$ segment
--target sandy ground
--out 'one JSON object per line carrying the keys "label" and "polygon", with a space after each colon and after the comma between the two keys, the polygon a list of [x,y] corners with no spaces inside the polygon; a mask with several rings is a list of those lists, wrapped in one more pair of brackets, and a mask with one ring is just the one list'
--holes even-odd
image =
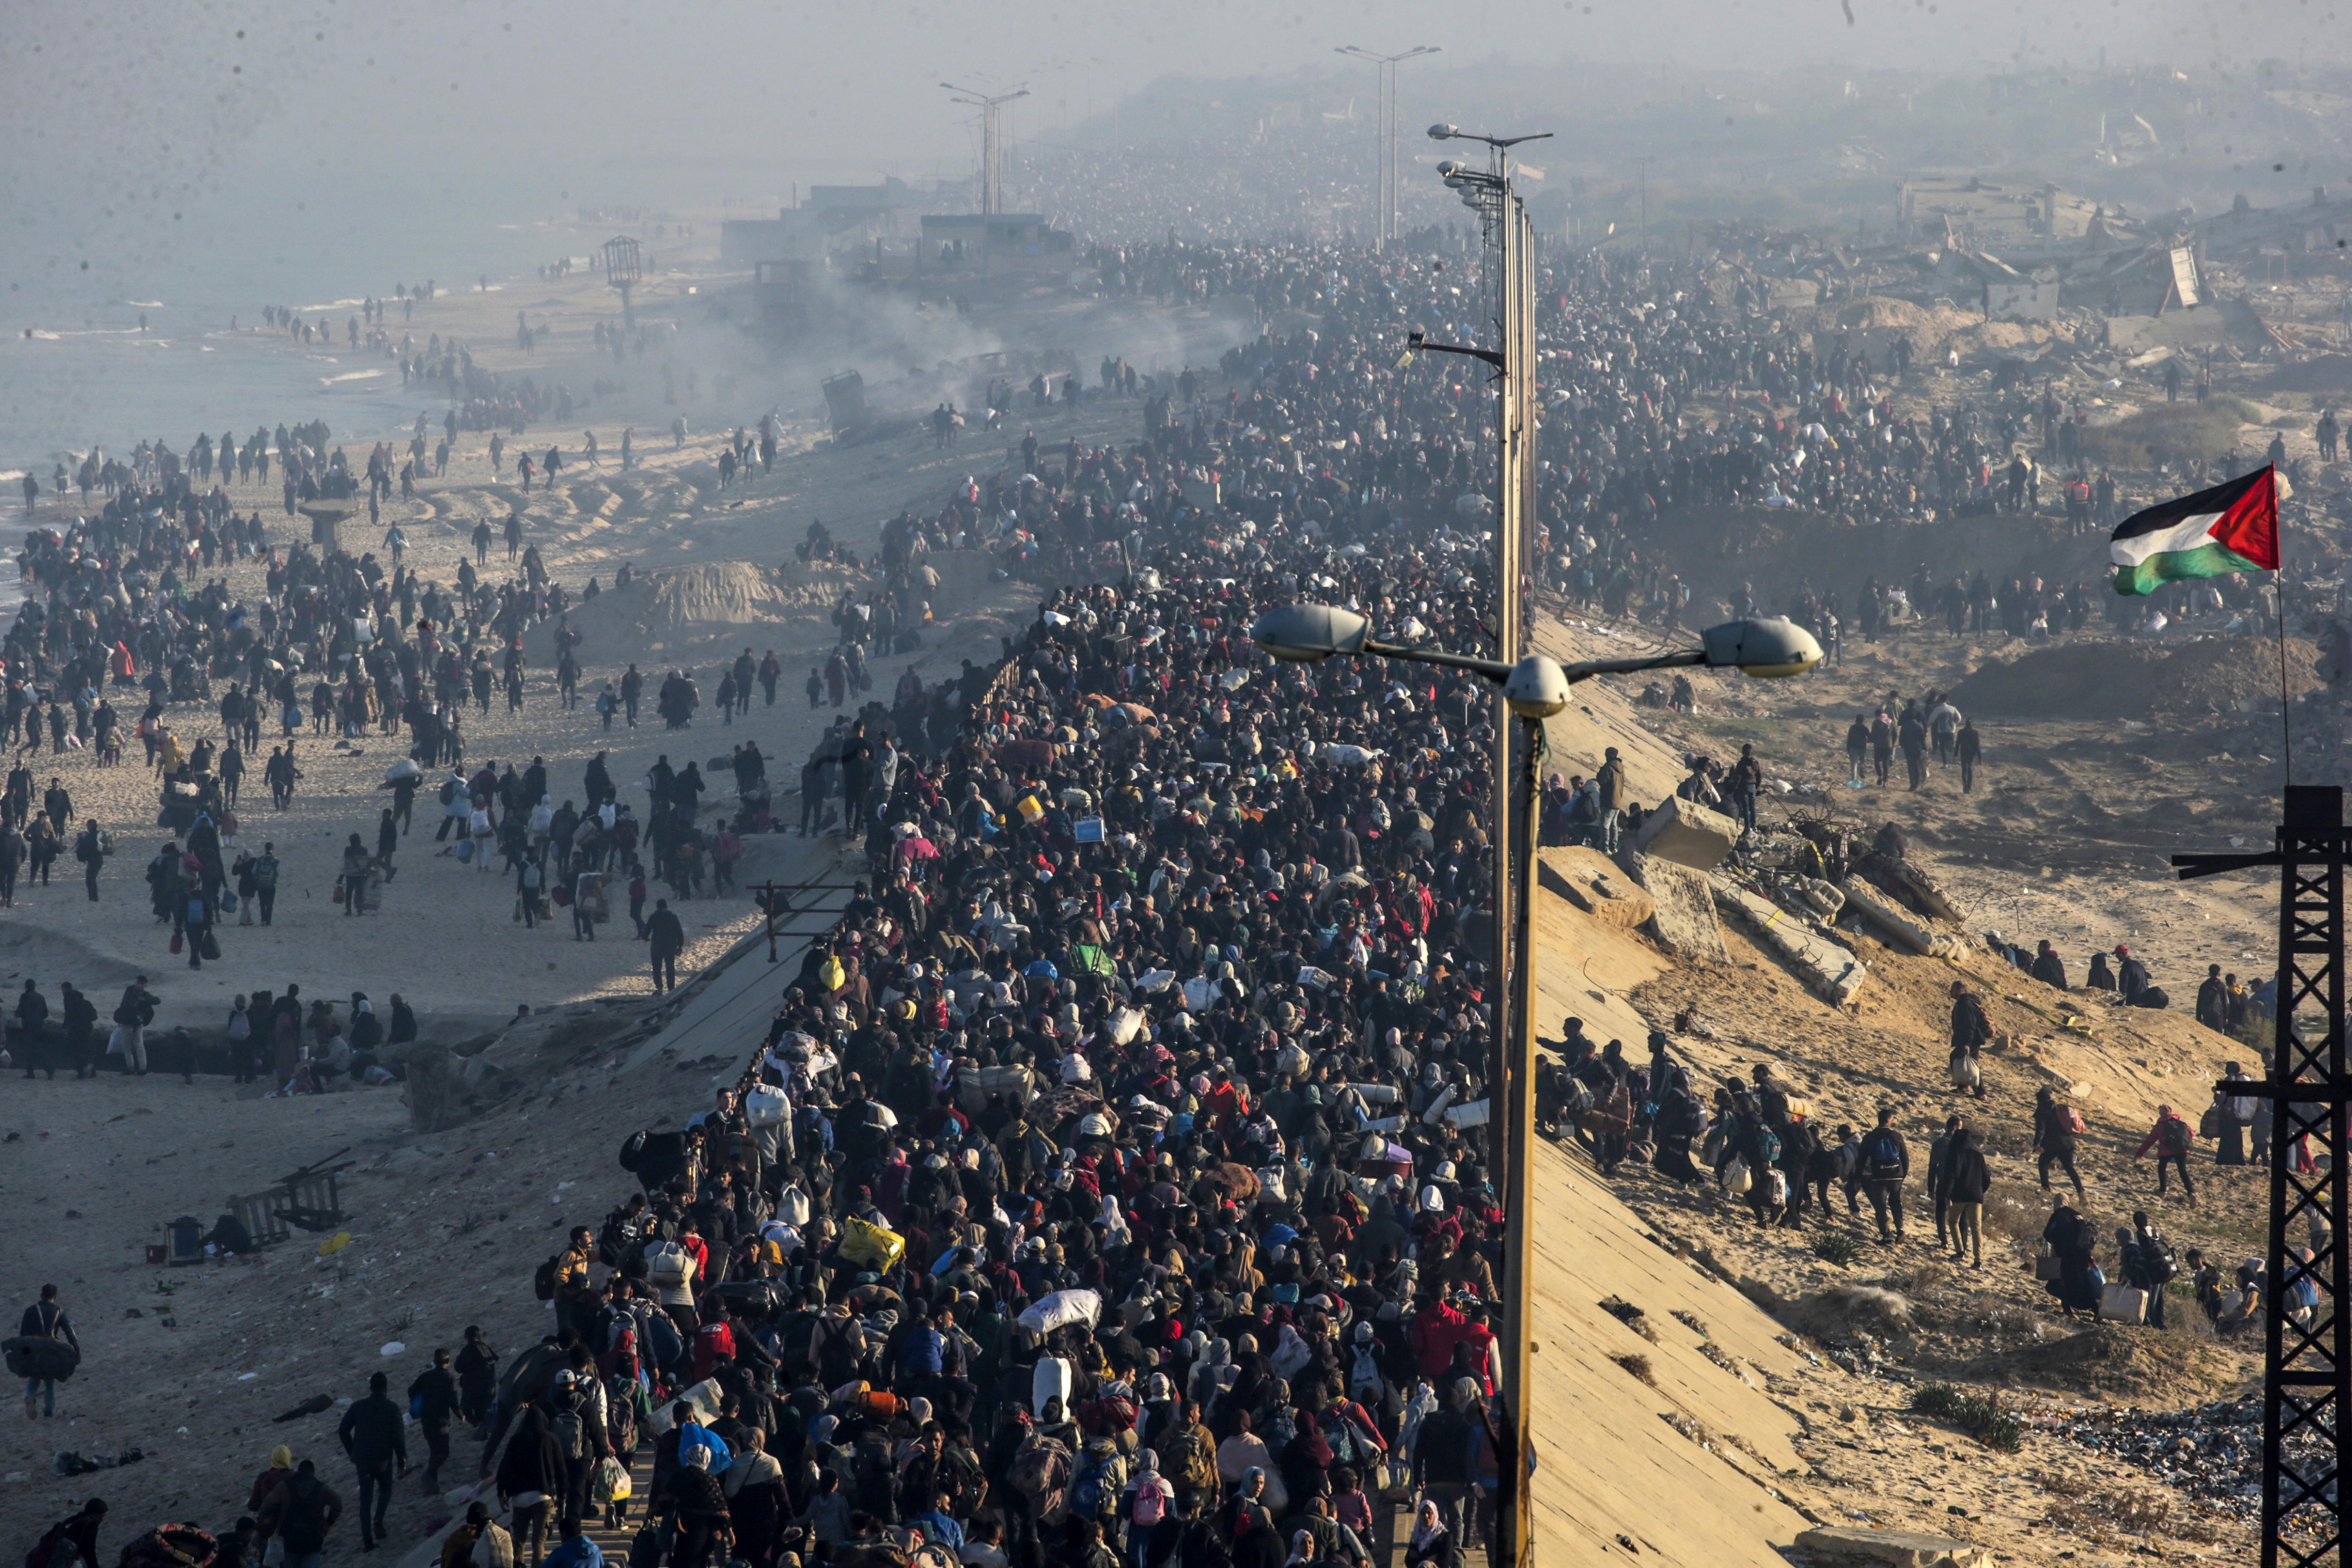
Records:
{"label": "sandy ground", "polygon": [[[275,844],[285,867],[273,928],[223,927],[224,960],[197,973],[166,952],[167,932],[146,913],[142,868],[164,837],[152,827],[157,784],[130,750],[121,769],[100,769],[82,752],[40,762],[40,777],[62,776],[80,817],[96,816],[120,837],[94,905],[61,860],[54,885],[20,891],[16,910],[0,913],[0,984],[120,984],[143,972],[164,1000],[161,1024],[218,1025],[235,994],[298,982],[309,995],[404,994],[423,1016],[465,1025],[570,998],[644,985],[644,950],[629,942],[574,943],[567,921],[525,932],[506,882],[436,854],[437,807],[424,795],[378,916],[346,918],[330,900],[341,844],[355,830],[373,845],[383,769],[406,753],[401,737],[370,736],[346,746],[305,733],[296,743],[303,778],[289,811],[273,812],[257,773],[274,737],[249,763],[236,845]],[[603,468],[581,467],[579,430],[534,430],[523,439],[538,452],[560,441],[570,463],[555,490],[520,491],[509,449],[501,482],[491,475],[485,434],[462,431],[446,479],[423,484],[417,501],[387,505],[383,522],[403,524],[411,563],[428,580],[453,583],[477,519],[501,520],[519,506],[552,575],[575,595],[593,575],[608,590],[623,561],[640,573],[712,561],[786,563],[811,520],[823,518],[842,545],[870,555],[883,522],[903,508],[933,509],[962,475],[1001,462],[1006,438],[966,433],[963,446],[940,450],[927,435],[835,451],[809,419],[788,415],[785,448],[774,473],[718,488],[717,436],[693,436],[680,447],[638,421],[640,466],[625,478],[617,471],[618,426],[599,422]],[[709,765],[743,740],[759,743],[780,796],[794,788],[798,765],[834,713],[808,710],[800,684],[837,641],[820,603],[793,616],[696,627],[692,636],[607,637],[583,645],[581,706],[566,712],[557,701],[544,626],[528,640],[538,657],[524,709],[467,715],[468,765],[547,759],[556,799],[580,798],[582,770],[599,749],[641,818],[646,803],[636,784],[657,755]],[[572,279],[543,289],[556,339],[527,363],[496,323],[513,320],[514,293],[445,296],[421,312],[415,329],[481,335],[480,363],[586,385],[596,371],[577,357],[610,299],[599,283]],[[885,699],[909,663],[929,681],[952,677],[963,658],[992,659],[1034,608],[1030,591],[958,562],[920,652],[872,660],[873,695]],[[775,703],[725,727],[713,710],[719,659],[774,649],[787,669]],[[687,908],[690,964],[704,963],[752,922],[736,896]],[[633,659],[650,676],[639,728],[602,732],[590,699]],[[677,666],[695,669],[706,706],[688,731],[667,733],[651,713],[650,687]],[[1055,419],[1040,438],[1098,443],[1132,435],[1138,405],[1113,402]],[[240,510],[260,510],[278,544],[307,537],[307,520],[286,517],[275,489],[232,489]],[[219,727],[209,708],[184,704],[171,714],[188,743]],[[227,574],[233,592],[258,594],[262,571],[250,563]],[[744,869],[754,879],[783,870],[756,841]],[[382,548],[362,516],[344,528],[352,549]],[[689,416],[715,419],[709,380]],[[863,589],[863,577],[834,574],[822,587]],[[488,577],[508,571],[503,545],[493,545]],[[754,423],[761,406],[746,403],[728,423]]]}

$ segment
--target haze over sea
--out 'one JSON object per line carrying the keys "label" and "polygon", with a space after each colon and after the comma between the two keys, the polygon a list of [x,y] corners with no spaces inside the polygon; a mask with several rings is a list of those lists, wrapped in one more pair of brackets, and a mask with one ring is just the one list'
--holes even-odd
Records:
{"label": "haze over sea", "polygon": [[[53,269],[10,287],[0,310],[0,475],[33,471],[47,490],[54,463],[73,460],[95,445],[120,455],[145,438],[185,449],[199,432],[247,436],[257,427],[323,417],[337,441],[371,440],[406,429],[421,409],[438,416],[446,397],[405,393],[397,364],[378,351],[346,346],[341,328],[364,295],[391,300],[395,284],[433,280],[442,292],[476,289],[482,276],[527,306],[536,268],[568,255],[577,258],[606,235],[606,225],[556,219],[501,222],[483,213],[470,222],[437,223],[421,233],[412,225],[336,223],[314,245],[278,245],[268,257],[198,247],[105,270]],[[299,346],[281,330],[259,330],[265,304],[333,321],[335,345]],[[388,304],[387,325],[397,342],[403,327],[397,304]],[[435,327],[423,318],[412,329],[421,343]]]}

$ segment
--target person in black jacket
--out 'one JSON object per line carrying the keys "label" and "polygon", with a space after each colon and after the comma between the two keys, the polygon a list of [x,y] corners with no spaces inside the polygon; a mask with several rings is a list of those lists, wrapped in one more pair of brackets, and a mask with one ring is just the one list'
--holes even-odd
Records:
{"label": "person in black jacket", "polygon": [[1862,1140],[1861,1173],[1868,1191],[1883,1245],[1903,1239],[1904,1223],[1902,1191],[1909,1172],[1907,1144],[1892,1124],[1895,1112],[1891,1107],[1879,1110],[1876,1126]]}
{"label": "person in black jacket", "polygon": [[2044,1287],[2057,1299],[2062,1310],[2070,1320],[2081,1310],[2096,1311],[2101,1297],[2093,1279],[2096,1234],[2092,1225],[2060,1194],[2042,1237],[2050,1246],[2057,1266],[2057,1276]]}
{"label": "person in black jacket", "polygon": [[384,1519],[395,1479],[408,1472],[404,1412],[387,1396],[388,1376],[380,1371],[370,1378],[370,1394],[349,1407],[339,1427],[339,1437],[357,1473],[358,1506],[363,1550],[371,1550],[385,1531]]}
{"label": "person in black jacket", "polygon": [[2069,989],[2064,962],[2048,939],[2042,939],[2039,943],[2039,950],[2031,968],[2032,977],[2063,992]]}
{"label": "person in black jacket", "polygon": [[1982,1000],[1961,982],[1954,981],[1951,985],[1950,1047],[1955,1084],[1962,1082],[1961,1062],[1967,1062],[1967,1077],[1974,1081],[1969,1085],[1976,1098],[1982,1099],[1987,1092],[1981,1078],[1980,1057],[1983,1047],[1990,1042],[1995,1032]]}
{"label": "person in black jacket", "polygon": [[[496,1471],[495,1487],[502,1505],[513,1507],[516,1565],[520,1568],[527,1544],[534,1568],[544,1554],[551,1499],[563,1493],[568,1478],[567,1468],[541,1404],[526,1404],[518,1415]],[[529,1494],[539,1500],[527,1505],[514,1500]]]}
{"label": "person in black jacket", "polygon": [[[20,1338],[57,1340],[73,1347],[78,1357],[80,1348],[69,1319],[58,1300],[58,1289],[54,1283],[41,1286],[38,1301],[26,1310],[20,1318]],[[37,1401],[44,1417],[55,1417],[57,1379],[53,1377],[28,1376],[26,1383],[25,1405],[27,1419],[34,1417]]]}
{"label": "person in black jacket", "polygon": [[657,900],[656,912],[646,921],[646,931],[654,973],[654,989],[656,994],[677,987],[677,959],[683,951],[685,942],[682,922],[677,913],[669,909],[668,900]]}
{"label": "person in black jacket", "polygon": [[460,1414],[470,1425],[478,1426],[484,1422],[494,1398],[499,1354],[488,1342],[479,1326],[468,1326],[464,1331],[464,1341],[453,1364],[459,1384]]}
{"label": "person in black jacket", "polygon": [[44,1564],[78,1563],[80,1568],[100,1568],[96,1547],[96,1535],[109,1510],[103,1499],[92,1498],[78,1511],[55,1524],[42,1536],[27,1560]]}
{"label": "person in black jacket", "polygon": [[449,1454],[449,1435],[452,1418],[459,1412],[462,1403],[460,1385],[447,1348],[435,1350],[431,1367],[413,1380],[407,1391],[426,1441],[429,1455],[424,1479],[425,1491],[438,1491],[437,1477]]}
{"label": "person in black jacket", "polygon": [[1973,1267],[1982,1267],[1981,1224],[1982,1205],[1990,1182],[1988,1163],[1972,1130],[1961,1124],[1951,1134],[1951,1141],[1944,1156],[1937,1192],[1939,1209],[1948,1210],[1951,1244],[1956,1259],[1967,1258],[1973,1247]]}

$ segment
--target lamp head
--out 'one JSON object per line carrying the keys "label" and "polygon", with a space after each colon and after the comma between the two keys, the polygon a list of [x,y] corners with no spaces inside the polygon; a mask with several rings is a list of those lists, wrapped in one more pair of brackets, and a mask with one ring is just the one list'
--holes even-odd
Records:
{"label": "lamp head", "polygon": [[1823,650],[1811,634],[1785,617],[1757,617],[1727,623],[1707,629],[1701,635],[1708,666],[1738,668],[1748,676],[1765,679],[1785,678],[1800,674],[1820,662]]}
{"label": "lamp head", "polygon": [[1513,713],[1525,720],[1542,720],[1565,710],[1570,700],[1570,684],[1559,663],[1540,655],[1530,655],[1518,661],[1502,685],[1502,698]]}
{"label": "lamp head", "polygon": [[1251,639],[1275,658],[1291,662],[1317,662],[1336,654],[1360,654],[1370,633],[1370,621],[1359,614],[1335,606],[1297,604],[1272,608],[1261,615],[1250,628]]}
{"label": "lamp head", "polygon": [[1451,124],[1439,123],[1431,125],[1426,132],[1430,139],[1439,141],[1452,139],[1459,134],[1458,127]]}

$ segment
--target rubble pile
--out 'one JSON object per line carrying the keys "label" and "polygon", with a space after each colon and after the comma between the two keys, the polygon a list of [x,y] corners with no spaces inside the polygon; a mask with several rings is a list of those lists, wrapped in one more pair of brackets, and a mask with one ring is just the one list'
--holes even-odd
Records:
{"label": "rubble pile", "polygon": [[[2260,1507],[2262,1444],[2260,1400],[2217,1401],[2180,1411],[2070,1409],[2029,1421],[2100,1457],[2131,1465],[2190,1497],[2207,1502],[2242,1521],[2257,1518]],[[2316,1438],[2306,1433],[2288,1442],[2293,1460],[2316,1460],[2322,1448]]]}

